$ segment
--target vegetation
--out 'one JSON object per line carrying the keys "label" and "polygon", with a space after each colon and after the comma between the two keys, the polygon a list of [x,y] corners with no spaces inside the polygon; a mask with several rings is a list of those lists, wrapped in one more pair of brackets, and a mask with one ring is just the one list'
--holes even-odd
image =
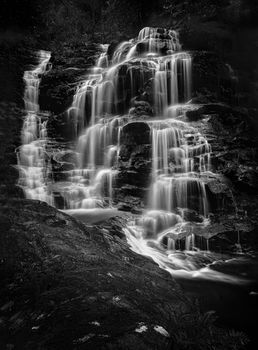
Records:
{"label": "vegetation", "polygon": [[202,312],[198,301],[189,298],[183,293],[178,290],[178,298],[182,303],[178,309],[171,309],[173,316],[171,320],[171,325],[170,329],[171,339],[169,347],[170,350],[235,350],[244,349],[249,340],[247,336],[242,332],[232,330],[228,330],[217,327],[216,324],[217,318],[214,311]]}
{"label": "vegetation", "polygon": [[258,11],[258,5],[256,0],[198,0],[198,1],[186,0],[111,0],[2,0],[1,7],[3,10],[0,15],[0,30],[5,31],[6,29],[19,32],[22,31],[33,35],[39,40],[47,42],[60,42],[78,40],[78,39],[108,42],[134,36],[140,28],[149,22],[151,17],[156,19],[162,17],[167,19],[166,24],[174,25],[174,21],[180,21],[181,24],[185,24],[194,17],[198,17],[204,20],[212,20],[216,19],[239,23],[245,21],[249,23],[256,23],[256,19]]}
{"label": "vegetation", "polygon": [[4,9],[0,16],[0,28],[3,30],[8,29],[30,31],[37,35],[42,39],[59,41],[72,39],[81,37],[108,40],[116,38],[122,35],[131,35],[143,21],[149,13],[157,8],[156,1],[139,0],[134,0],[130,1],[124,0],[25,0],[21,2],[18,0],[3,0],[2,8]]}

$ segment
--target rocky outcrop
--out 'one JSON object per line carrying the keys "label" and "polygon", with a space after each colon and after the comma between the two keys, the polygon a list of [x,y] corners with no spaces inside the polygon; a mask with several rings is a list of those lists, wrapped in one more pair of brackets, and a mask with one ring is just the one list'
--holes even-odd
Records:
{"label": "rocky outcrop", "polygon": [[40,86],[40,92],[39,103],[42,110],[47,110],[57,114],[63,113],[71,104],[74,93],[78,84],[84,77],[88,69],[92,67],[94,63],[99,50],[98,45],[94,44],[78,43],[80,44],[66,44],[63,48],[52,52],[50,62],[52,65],[52,69],[46,74],[42,78]]}
{"label": "rocky outcrop", "polygon": [[[185,341],[180,337],[182,333],[195,344],[197,339],[192,329],[195,323],[197,335],[199,326],[204,336],[203,342],[208,341],[217,344],[238,343],[243,335],[236,333],[232,336],[225,331],[217,329],[212,323],[202,324],[204,317],[196,305],[184,295],[168,273],[162,270],[151,260],[136,254],[130,250],[123,237],[123,217],[110,219],[99,224],[91,225],[84,224],[44,203],[30,200],[1,201],[0,212],[1,233],[0,238],[0,342],[1,348],[58,350],[62,348],[71,349],[166,349],[174,346],[180,348]],[[209,335],[212,327],[212,337]]]}
{"label": "rocky outcrop", "polygon": [[193,65],[193,85],[192,89],[194,97],[197,97],[196,102],[199,98],[199,102],[207,103],[212,102],[223,101],[231,103],[235,103],[237,100],[236,92],[237,90],[237,81],[235,77],[231,71],[231,67],[223,62],[220,57],[213,52],[205,51],[192,51]]}
{"label": "rocky outcrop", "polygon": [[139,121],[135,122],[132,121],[123,128],[121,138],[121,146],[119,156],[118,173],[115,186],[115,200],[120,203],[125,203],[127,210],[133,210],[137,207],[143,208],[147,193],[148,187],[150,181],[151,163],[150,129],[147,123]]}
{"label": "rocky outcrop", "polygon": [[[186,111],[186,116],[189,121],[195,125],[208,140],[212,148],[212,154],[211,159],[212,167],[218,175],[214,177],[210,175],[207,178],[207,188],[210,198],[211,212],[215,215],[212,219],[214,230],[218,233],[218,237],[212,240],[220,239],[220,234],[226,234],[232,232],[242,232],[248,250],[254,243],[252,236],[257,230],[258,225],[257,216],[257,209],[258,203],[257,198],[258,184],[257,180],[258,176],[257,168],[258,160],[258,142],[256,132],[255,122],[252,115],[249,110],[220,103],[209,103],[192,110]],[[250,234],[250,240],[248,244],[248,231]]]}
{"label": "rocky outcrop", "polygon": [[[12,200],[7,202],[1,202],[0,271],[1,278],[0,295],[0,344],[3,349],[7,346],[22,349],[34,349],[40,347],[44,349],[76,348],[85,349],[163,349],[167,346],[173,312],[180,307],[187,307],[178,297],[177,286],[168,273],[162,270],[150,260],[134,253],[129,249],[123,238],[121,221],[113,219],[101,225],[87,226],[43,203],[29,200]],[[154,330],[158,327],[164,329],[163,333]]]}
{"label": "rocky outcrop", "polygon": [[22,190],[16,186],[19,174],[16,166],[17,162],[16,155],[16,149],[20,144],[20,134],[22,126],[22,120],[24,113],[15,103],[1,103],[0,106],[0,174],[0,197],[7,198],[10,196],[20,197],[24,196]]}

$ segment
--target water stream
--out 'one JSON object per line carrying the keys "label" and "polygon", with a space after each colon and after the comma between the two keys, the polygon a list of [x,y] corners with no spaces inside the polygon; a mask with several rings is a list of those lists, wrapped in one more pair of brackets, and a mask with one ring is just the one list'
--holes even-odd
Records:
{"label": "water stream", "polygon": [[41,50],[37,54],[37,58],[38,64],[30,70],[24,72],[23,78],[25,83],[25,88],[24,99],[26,115],[24,119],[23,126],[21,133],[21,145],[17,151],[17,160],[19,171],[19,180],[18,184],[24,191],[27,198],[44,201],[51,205],[54,205],[54,201],[51,193],[48,188],[48,184],[51,180],[51,166],[46,156],[46,149],[48,137],[47,132],[47,116],[40,112],[40,108],[38,103],[39,93],[39,88],[41,77],[46,71],[50,69],[49,61],[51,56],[50,52]]}

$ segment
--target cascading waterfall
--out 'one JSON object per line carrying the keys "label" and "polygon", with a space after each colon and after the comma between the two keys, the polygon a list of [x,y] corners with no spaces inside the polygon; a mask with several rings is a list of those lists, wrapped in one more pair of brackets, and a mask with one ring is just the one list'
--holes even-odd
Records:
{"label": "cascading waterfall", "polygon": [[143,218],[138,221],[138,234],[142,229],[142,235],[146,238],[150,238],[150,242],[156,241],[160,248],[166,248],[171,254],[171,248],[175,249],[177,239],[185,238],[185,250],[194,249],[194,235],[189,234],[189,228],[185,219],[184,214],[186,210],[195,210],[203,219],[202,225],[207,225],[208,219],[208,203],[205,184],[201,177],[206,172],[210,171],[210,154],[211,150],[207,140],[200,135],[195,129],[184,122],[174,119],[167,119],[150,121],[152,145],[152,183],[150,189],[149,203],[148,205],[151,210],[146,212]]}
{"label": "cascading waterfall", "polygon": [[157,115],[163,115],[167,109],[169,105],[173,105],[178,104],[179,100],[179,89],[183,90],[181,93],[184,101],[188,101],[191,96],[191,57],[186,53],[178,53],[180,54],[175,54],[170,57],[165,57],[158,60],[158,65],[155,73],[154,92],[154,99],[155,97],[154,105]]}
{"label": "cascading waterfall", "polygon": [[77,149],[78,153],[77,162],[77,168],[67,173],[69,182],[64,185],[61,194],[63,195],[67,209],[91,209],[99,207],[105,207],[112,204],[112,193],[113,183],[117,170],[114,169],[118,158],[121,129],[124,122],[126,121],[122,118],[114,117],[109,119],[103,118],[99,119],[97,123],[86,128],[78,139]]}
{"label": "cascading waterfall", "polygon": [[190,124],[181,120],[184,108],[191,109],[191,104],[187,103],[191,97],[191,56],[186,52],[180,52],[181,48],[176,31],[149,28],[143,28],[137,39],[124,42],[117,47],[112,56],[108,55],[108,46],[102,45],[100,55],[86,80],[79,85],[71,107],[68,111],[68,117],[73,120],[78,137],[77,146],[77,168],[67,173],[68,182],[61,192],[67,209],[91,209],[99,207],[112,206],[112,188],[117,172],[117,162],[119,157],[120,137],[123,126],[130,122],[130,114],[122,117],[118,114],[128,111],[131,101],[144,87],[148,81],[152,80],[153,104],[156,117],[147,121],[151,131],[152,157],[152,181],[149,192],[148,209],[145,214],[130,224],[125,231],[129,244],[138,253],[150,256],[163,268],[170,269],[197,270],[196,264],[179,259],[173,255],[181,244],[181,250],[195,250],[195,235],[192,231],[192,223],[187,220],[189,210],[197,212],[201,222],[194,223],[195,227],[208,225],[209,206],[206,192],[205,181],[201,178],[211,169],[210,160],[211,149],[206,139]]}
{"label": "cascading waterfall", "polygon": [[[205,179],[211,172],[211,148],[207,140],[185,117],[185,111],[196,108],[191,102],[191,55],[182,51],[177,32],[158,28],[143,28],[137,38],[121,43],[112,53],[107,44],[100,46],[100,53],[95,66],[78,86],[71,106],[67,112],[67,121],[73,128],[76,141],[75,150],[68,150],[77,156],[72,169],[63,171],[66,181],[60,181],[51,187],[54,194],[63,197],[63,209],[79,212],[113,207],[113,189],[118,171],[121,141],[124,126],[137,121],[137,117],[131,111],[135,98],[145,91],[146,85],[151,86],[153,106],[155,117],[143,118],[150,129],[152,152],[152,173],[146,211],[127,225],[125,232],[129,244],[134,252],[151,257],[162,268],[174,274],[181,274],[193,275],[205,270],[206,277],[211,273],[207,268],[201,269],[193,254],[203,248],[198,245],[198,230],[203,231],[209,224],[209,201],[206,189]],[[27,113],[22,132],[22,144],[18,153],[18,162],[20,170],[19,185],[23,187],[28,198],[41,199],[53,205],[53,197],[49,189],[50,168],[45,156],[47,140],[46,122],[39,113],[38,98],[38,89],[41,75],[46,71],[50,57],[49,53],[41,51],[39,55],[39,66],[23,75],[26,83],[25,100]]]}
{"label": "cascading waterfall", "polygon": [[[148,31],[146,29],[140,32],[138,40],[131,40],[120,44],[114,52],[110,60],[108,56],[108,45],[101,45],[102,52],[97,60],[96,65],[91,71],[84,82],[78,86],[71,108],[68,111],[68,117],[74,120],[77,136],[88,122],[93,126],[97,120],[107,114],[112,115],[126,112],[132,98],[135,97],[139,90],[143,89],[146,82],[153,77],[154,81],[154,90],[155,106],[158,113],[162,113],[169,105],[178,103],[180,99],[188,100],[190,98],[191,82],[191,59],[190,55],[184,52],[174,52],[182,47],[179,44],[177,34],[173,31],[167,31],[163,30],[162,35],[155,29]],[[157,42],[156,45],[152,45],[155,50],[155,54],[151,55],[143,49],[138,47],[143,41],[147,42],[149,47],[154,36]],[[170,53],[168,56],[160,56],[164,50]],[[129,53],[135,46],[134,53]]]}
{"label": "cascading waterfall", "polygon": [[24,75],[25,89],[24,98],[26,114],[23,125],[21,136],[22,145],[19,148],[17,152],[17,160],[19,171],[19,179],[18,184],[24,191],[26,198],[37,199],[46,202],[52,206],[54,203],[53,197],[48,187],[51,174],[51,167],[46,158],[47,132],[47,121],[44,116],[40,111],[38,102],[39,88],[41,77],[50,67],[49,62],[51,56],[50,52],[42,50],[38,52],[38,65],[31,70],[25,71]]}
{"label": "cascading waterfall", "polygon": [[[179,91],[189,91],[190,69],[186,69],[184,65],[191,66],[191,57],[186,53],[173,53],[181,48],[175,31],[161,31],[154,29],[140,33],[138,39],[121,43],[114,52],[111,58],[108,57],[108,45],[102,45],[100,55],[87,77],[78,87],[71,106],[68,110],[68,120],[73,120],[74,128],[78,139],[77,146],[78,157],[75,169],[67,173],[68,182],[64,185],[61,194],[64,199],[66,209],[90,209],[112,205],[112,188],[117,172],[116,168],[119,152],[120,136],[123,125],[128,122],[128,116],[118,116],[129,108],[130,102],[144,86],[149,79],[154,79],[153,95],[159,98],[160,103],[156,105],[160,113],[167,108],[169,103],[179,101]],[[139,45],[143,43],[147,48],[147,56],[145,50],[141,52]],[[160,56],[165,49],[171,54],[166,57]]]}
{"label": "cascading waterfall", "polygon": [[[153,75],[154,108],[157,118],[148,122],[151,132],[152,156],[152,180],[149,193],[148,209],[142,217],[133,221],[125,230],[128,241],[134,251],[151,257],[163,268],[175,274],[185,272],[195,273],[199,268],[198,264],[192,259],[182,258],[182,252],[178,254],[178,249],[192,252],[197,251],[195,232],[201,227],[206,227],[209,223],[209,205],[204,176],[211,171],[210,157],[211,148],[207,140],[189,123],[182,121],[184,106],[181,102],[186,103],[187,109],[193,108],[189,102],[191,95],[191,58],[189,54],[184,52],[173,52],[181,49],[177,34],[172,31],[166,32],[167,38],[164,37],[164,32],[151,28],[144,28],[140,33],[138,39],[142,42],[149,40],[145,54],[145,60],[154,64]],[[155,55],[162,46],[154,44],[162,37],[163,44],[167,49],[166,54],[158,57]],[[198,214],[198,222],[191,223],[188,217],[191,211]],[[136,52],[137,44],[133,48],[129,52]]]}
{"label": "cascading waterfall", "polygon": [[[178,208],[185,208],[196,209],[206,218],[208,214],[208,205],[204,183],[200,179],[199,174],[210,170],[210,147],[207,141],[200,134],[183,122],[169,120],[167,121],[154,121],[149,123],[152,131],[152,157],[153,161],[152,165],[153,179],[151,190],[151,194],[150,207],[154,209],[162,209],[168,211],[172,211]],[[196,196],[198,200],[197,208],[191,208],[191,204],[189,200],[191,196]],[[190,137],[192,145],[187,144]]]}

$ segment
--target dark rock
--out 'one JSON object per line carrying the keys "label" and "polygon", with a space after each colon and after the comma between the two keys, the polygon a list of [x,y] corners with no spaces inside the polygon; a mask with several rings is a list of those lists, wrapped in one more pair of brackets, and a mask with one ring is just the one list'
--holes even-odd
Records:
{"label": "dark rock", "polygon": [[20,144],[20,134],[22,126],[24,112],[16,104],[12,103],[4,104],[6,103],[0,103],[0,135],[1,139],[0,146],[0,196],[8,198],[10,196],[19,197],[23,197],[23,191],[19,188],[16,185],[19,175],[18,170],[16,166],[17,162],[16,153],[16,149]]}
{"label": "dark rock", "polygon": [[1,32],[0,47],[0,73],[1,77],[0,96],[0,101],[7,103],[15,103],[18,107],[22,108],[24,103],[23,98],[23,94],[24,86],[23,77],[24,71],[28,69],[33,65],[37,65],[37,56],[35,53],[36,51],[32,44],[28,38],[22,38],[16,42],[15,34],[12,40],[4,40],[5,34],[8,38],[8,34],[12,36],[11,32],[6,31],[6,33]]}
{"label": "dark rock", "polygon": [[112,58],[113,54],[114,53],[116,49],[119,44],[119,42],[117,41],[112,41],[109,45],[107,52],[107,54],[110,60]]}
{"label": "dark rock", "polygon": [[147,118],[153,115],[153,110],[149,102],[145,101],[140,101],[136,99],[134,99],[131,102],[133,106],[129,111],[130,116],[133,116],[139,118],[140,116],[143,120],[145,115],[146,117]]}
{"label": "dark rock", "polygon": [[117,207],[118,210],[127,212],[131,210],[131,206],[127,204],[119,202],[116,207]]}
{"label": "dark rock", "polygon": [[147,123],[141,122],[130,122],[123,127],[122,132],[121,139],[121,143],[124,145],[138,145],[149,144],[150,142],[150,129]]}
{"label": "dark rock", "polygon": [[62,49],[58,48],[51,53],[51,57],[52,69],[42,77],[40,87],[39,103],[41,107],[41,110],[47,110],[57,114],[63,113],[71,105],[73,96],[76,90],[78,83],[84,78],[87,71],[94,65],[96,57],[99,51],[98,45],[89,43],[86,45],[82,41],[80,45],[65,45]]}
{"label": "dark rock", "polygon": [[[76,344],[92,349],[100,348],[105,349],[133,348],[138,349],[164,349],[167,338],[153,331],[154,325],[162,325],[168,332],[174,309],[187,306],[178,297],[175,283],[169,274],[161,269],[152,261],[132,252],[124,241],[122,232],[123,222],[112,218],[101,226],[87,226],[45,204],[37,201],[25,200],[22,201],[9,201],[7,205],[3,202],[1,208],[6,223],[1,232],[0,241],[0,268],[1,280],[0,293],[1,297],[0,306],[6,321],[1,323],[0,331],[1,337],[1,344],[5,347],[11,340],[21,348],[34,348],[40,343],[44,349],[73,349]],[[148,327],[147,332],[139,333],[135,331],[142,322]]]}
{"label": "dark rock", "polygon": [[178,214],[183,215],[184,219],[184,220],[194,222],[202,222],[203,220],[203,219],[196,211],[189,209],[185,209],[181,210],[177,210]]}
{"label": "dark rock", "polygon": [[225,169],[224,174],[230,178],[235,184],[238,188],[239,190],[251,193],[258,193],[258,170],[257,170],[252,167],[236,164],[232,164],[231,166],[229,163],[227,169]]}
{"label": "dark rock", "polygon": [[198,102],[198,98],[194,98],[192,102],[197,104],[198,105],[194,108],[186,110],[186,116],[189,120],[194,121],[195,121],[208,115],[220,115],[220,112],[224,114],[232,110],[232,108],[225,104],[221,103],[207,103],[207,99],[205,104]]}
{"label": "dark rock", "polygon": [[221,59],[219,56],[212,52],[202,51],[194,51],[193,54],[193,89],[194,97],[196,96],[203,95],[207,97],[209,96],[209,102],[223,101],[230,102],[234,99],[235,89],[236,91],[235,83],[230,74],[230,72],[227,66]]}
{"label": "dark rock", "polygon": [[[114,198],[116,202],[123,201],[127,207],[129,205],[131,209],[135,209],[138,206],[142,207],[142,201],[145,201],[147,194],[148,185],[150,181],[151,159],[150,144],[141,144],[137,145],[137,140],[140,139],[140,135],[133,132],[134,128],[130,124],[139,124],[143,125],[146,132],[150,132],[144,127],[148,124],[142,123],[129,123],[127,128],[123,132],[123,136],[128,144],[122,144],[119,155],[119,172],[116,179],[116,185]],[[147,137],[142,134],[142,141],[147,142],[148,137]],[[135,197],[138,198],[135,203]],[[139,130],[141,129],[139,125]]]}

